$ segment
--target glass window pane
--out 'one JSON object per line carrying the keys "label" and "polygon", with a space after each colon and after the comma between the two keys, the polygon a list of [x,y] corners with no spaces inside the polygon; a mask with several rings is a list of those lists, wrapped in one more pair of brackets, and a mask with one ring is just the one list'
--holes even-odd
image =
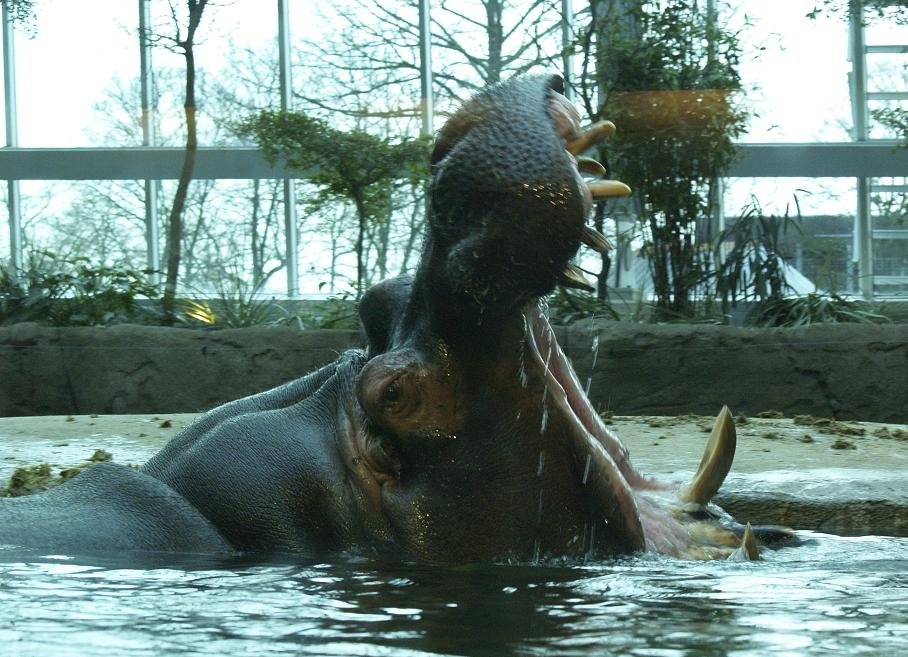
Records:
{"label": "glass window pane", "polygon": [[749,130],[741,139],[748,142],[848,141],[851,122],[848,76],[851,67],[848,58],[848,23],[835,15],[823,15],[813,20],[805,16],[814,3],[800,2],[766,2],[762,0],[735,3],[735,10],[729,18],[729,27],[740,29],[744,51],[740,67],[741,77],[747,91],[745,103],[753,112]]}
{"label": "glass window pane", "polygon": [[763,214],[795,219],[800,217],[799,230],[792,225],[784,234],[783,247],[786,261],[805,277],[800,292],[809,292],[813,288],[842,293],[856,293],[857,289],[853,263],[853,232],[856,207],[856,182],[849,178],[733,178],[726,180],[724,203],[727,222],[732,224],[736,217],[748,211],[757,211]]}
{"label": "glass window pane", "polygon": [[21,181],[23,239],[26,258],[33,258],[42,252],[49,251],[62,261],[85,258],[94,265],[122,267],[141,271],[146,268],[144,214],[144,184],[140,181]]}
{"label": "glass window pane", "polygon": [[[139,65],[137,38],[137,3],[118,0],[92,0],[89,21],[85,4],[76,2],[54,2],[38,7],[35,34],[32,39],[19,32],[15,41],[17,74],[19,142],[22,147],[64,147],[138,144],[134,136],[112,132],[103,103],[130,101],[131,81],[137,77]],[[138,115],[128,113],[128,120],[138,123]],[[134,106],[138,104],[138,93],[136,85]]]}

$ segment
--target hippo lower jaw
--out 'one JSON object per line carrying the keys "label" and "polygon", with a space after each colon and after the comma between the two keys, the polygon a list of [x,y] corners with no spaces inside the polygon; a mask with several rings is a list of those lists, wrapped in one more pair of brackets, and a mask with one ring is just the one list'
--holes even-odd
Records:
{"label": "hippo lower jaw", "polygon": [[589,491],[592,527],[597,515],[607,525],[612,549],[619,552],[651,551],[685,558],[756,558],[756,546],[748,525],[743,541],[735,532],[721,528],[713,522],[699,522],[688,516],[687,511],[703,512],[705,506],[720,487],[731,466],[735,449],[734,423],[726,406],[718,416],[697,475],[686,485],[678,487],[648,479],[635,470],[630,462],[626,448],[607,428],[587,397],[572,366],[557,341],[553,330],[537,302],[524,308],[525,338],[536,364],[544,370],[547,397],[559,413],[568,418],[571,427],[569,439],[583,484]]}

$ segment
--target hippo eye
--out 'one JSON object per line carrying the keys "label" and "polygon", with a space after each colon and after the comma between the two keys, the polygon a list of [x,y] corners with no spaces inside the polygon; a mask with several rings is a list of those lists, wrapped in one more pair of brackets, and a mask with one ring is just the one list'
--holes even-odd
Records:
{"label": "hippo eye", "polygon": [[420,397],[418,385],[412,376],[405,373],[388,382],[381,391],[380,398],[383,411],[383,417],[387,419],[392,418],[410,417],[420,406]]}
{"label": "hippo eye", "polygon": [[401,398],[403,393],[400,386],[398,385],[397,381],[393,381],[387,385],[382,395],[383,402],[388,405],[396,404]]}

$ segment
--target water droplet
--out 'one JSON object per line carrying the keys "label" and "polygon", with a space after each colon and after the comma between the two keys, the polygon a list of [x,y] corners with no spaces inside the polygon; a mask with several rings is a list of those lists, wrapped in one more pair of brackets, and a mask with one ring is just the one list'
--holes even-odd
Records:
{"label": "water droplet", "polygon": [[538,459],[537,477],[541,476],[544,470],[545,462],[545,455],[544,451],[540,451]]}
{"label": "water droplet", "polygon": [[[547,406],[543,406],[542,414],[540,430],[540,434],[544,434],[547,428],[548,416],[548,411]],[[542,402],[545,404],[545,401]]]}
{"label": "water droplet", "polygon": [[519,380],[523,388],[526,388],[528,384],[528,376],[526,371],[525,356],[525,350],[524,345],[525,344],[521,343],[520,354],[520,358],[518,374]]}

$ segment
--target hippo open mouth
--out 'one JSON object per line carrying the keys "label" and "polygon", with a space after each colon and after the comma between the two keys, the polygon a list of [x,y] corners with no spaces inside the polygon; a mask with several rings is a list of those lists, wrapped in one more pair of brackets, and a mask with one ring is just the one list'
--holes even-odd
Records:
{"label": "hippo open mouth", "polygon": [[[605,169],[581,153],[616,129],[605,121],[584,130],[557,77],[524,77],[493,87],[467,102],[442,128],[433,152],[428,229],[417,272],[373,285],[359,304],[369,348],[346,352],[329,366],[283,386],[213,409],[177,436],[139,471],[105,463],[40,496],[0,503],[0,542],[72,551],[127,550],[289,552],[316,558],[341,551],[381,551],[396,557],[436,563],[615,555],[647,550],[687,556],[726,556],[740,545],[735,532],[716,527],[705,507],[727,474],[734,451],[734,424],[726,408],[720,413],[695,480],[680,488],[647,480],[632,467],[627,452],[594,411],[538,303],[558,285],[589,286],[571,260],[582,243],[600,252],[610,248],[604,237],[584,224],[594,200],[626,195],[630,190],[620,182],[598,179]],[[747,532],[740,555],[755,557],[753,535]]]}

